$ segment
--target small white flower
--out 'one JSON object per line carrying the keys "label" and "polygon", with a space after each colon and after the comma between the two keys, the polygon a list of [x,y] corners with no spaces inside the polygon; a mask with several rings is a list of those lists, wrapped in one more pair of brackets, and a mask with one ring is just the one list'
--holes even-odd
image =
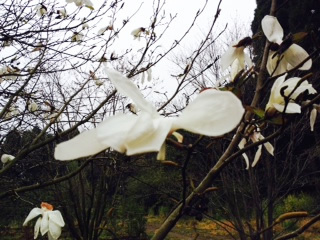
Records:
{"label": "small white flower", "polygon": [[148,35],[150,34],[149,31],[148,32],[145,28],[141,27],[136,29],[135,29],[131,32],[131,36],[132,34],[135,40],[136,39],[140,40],[142,33],[146,33],[144,34]]}
{"label": "small white flower", "polygon": [[113,26],[111,25],[109,25],[109,26],[101,28],[98,32],[98,35],[104,35],[104,33],[108,30],[113,30]]}
{"label": "small white flower", "polygon": [[89,24],[88,23],[84,23],[83,25],[82,23],[82,29],[88,29],[89,28]]}
{"label": "small white flower", "polygon": [[74,42],[80,42],[83,38],[84,35],[81,33],[75,32],[71,38],[71,41]]}
{"label": "small white flower", "polygon": [[36,12],[37,10],[37,15],[40,17],[46,14],[47,14],[47,8],[42,4],[38,4],[35,8]]}
{"label": "small white flower", "polygon": [[37,103],[32,101],[28,106],[28,110],[31,112],[34,112],[38,110],[38,104]]}
{"label": "small white flower", "polygon": [[4,66],[0,68],[0,82],[2,82],[4,80],[16,80],[18,76],[17,76],[20,72],[20,70],[16,68],[17,69],[12,68],[9,66]]}
{"label": "small white flower", "polygon": [[104,83],[102,80],[98,79],[94,79],[94,80],[95,83],[98,87],[103,85]]}
{"label": "small white flower", "polygon": [[61,9],[60,10],[59,8],[58,13],[61,17],[62,18],[67,18],[68,16],[67,12],[65,8]]}
{"label": "small white flower", "polygon": [[[233,67],[235,69],[239,69],[241,70],[245,68],[245,63],[247,63],[248,67],[252,67],[252,62],[250,58],[244,51],[245,47],[250,44],[252,40],[251,39],[250,37],[246,37],[238,42],[237,44],[232,44],[228,49],[221,57],[221,63],[222,71],[225,71],[228,67],[233,65],[233,64],[237,59],[237,61]],[[234,72],[233,75],[234,75],[238,74]]]}
{"label": "small white flower", "polygon": [[35,240],[38,236],[40,230],[42,236],[48,233],[48,238],[49,240],[53,239],[55,240],[59,238],[61,234],[61,228],[64,227],[65,223],[62,216],[60,211],[58,210],[54,210],[53,212],[53,206],[47,203],[43,202],[41,204],[41,208],[33,208],[25,220],[22,226],[26,226],[29,221],[39,216],[39,217],[36,222],[34,229],[34,238]]}
{"label": "small white flower", "polygon": [[94,10],[92,2],[89,0],[66,0],[67,3],[73,3],[78,7],[80,7],[84,5],[92,10]]}
{"label": "small white flower", "polygon": [[115,70],[110,69],[106,69],[107,75],[116,88],[118,92],[130,98],[140,111],[138,115],[132,114],[118,114],[107,119],[99,124],[97,128],[84,132],[72,139],[63,143],[57,145],[55,152],[55,158],[59,160],[70,160],[95,154],[109,148],[128,155],[150,152],[159,152],[165,143],[165,138],[171,133],[179,129],[184,129],[191,132],[208,136],[220,136],[234,129],[239,123],[242,118],[244,111],[241,101],[231,92],[209,89],[200,93],[198,97],[185,108],[180,116],[175,118],[165,118],[161,116],[151,104],[147,102],[137,87],[134,83]]}
{"label": "small white flower", "polygon": [[5,164],[10,161],[12,161],[15,157],[11,155],[7,154],[3,154],[1,157],[1,161],[4,165]]}
{"label": "small white flower", "polygon": [[[298,45],[293,43],[281,56],[278,55],[274,57],[273,56],[275,52],[270,50],[267,65],[267,69],[270,75],[274,72],[273,76],[274,75],[278,75],[283,73],[295,67],[305,60],[309,55],[303,48]],[[284,34],[283,30],[281,26],[276,17],[267,15],[262,19],[261,26],[262,24],[262,29],[265,35],[269,42],[275,43],[281,45]],[[302,65],[298,70],[309,70],[312,65],[312,60],[310,59]],[[279,65],[276,70],[277,63],[281,58]]]}
{"label": "small white flower", "polygon": [[[310,94],[315,94],[316,90],[312,86],[312,84],[309,84],[307,80],[304,80],[297,89],[295,88],[299,82],[301,78],[296,77],[290,78],[285,81],[286,74],[277,79],[274,83],[272,87],[270,97],[268,102],[266,106],[266,112],[269,109],[275,109],[280,112],[283,112],[286,107],[285,113],[301,113],[301,106],[294,102],[294,101],[300,94],[306,91]],[[285,98],[280,94],[283,90],[284,96],[288,97],[290,94],[290,98],[286,106]],[[296,91],[293,92],[294,88]]]}
{"label": "small white flower", "polygon": [[[257,142],[264,139],[264,136],[260,133],[260,129],[258,128],[256,128],[250,135],[249,137],[253,143]],[[262,144],[258,146],[258,149],[255,155],[254,160],[251,165],[251,167],[255,167],[256,163],[257,164],[261,157],[262,149]],[[267,142],[263,144],[263,145],[270,155],[274,156],[274,149],[271,143],[269,142]],[[249,159],[246,153],[243,153],[242,156],[244,157],[246,164],[246,169],[248,170],[250,166]],[[246,138],[243,138],[240,142],[238,146],[240,149],[244,148],[247,142]]]}

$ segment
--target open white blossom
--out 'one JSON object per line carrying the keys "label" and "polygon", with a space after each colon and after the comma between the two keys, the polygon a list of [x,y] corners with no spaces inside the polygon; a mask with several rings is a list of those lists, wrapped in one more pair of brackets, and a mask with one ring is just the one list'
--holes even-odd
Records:
{"label": "open white blossom", "polygon": [[25,220],[22,226],[26,226],[29,221],[39,216],[40,216],[37,220],[34,229],[34,238],[35,240],[38,236],[40,230],[42,236],[48,233],[48,239],[51,240],[55,240],[59,238],[61,234],[61,228],[64,227],[65,223],[61,214],[59,210],[54,210],[53,212],[53,206],[47,203],[43,202],[41,204],[41,208],[33,208]]}
{"label": "open white blossom", "polygon": [[[275,51],[270,51],[267,64],[267,69],[270,75],[273,73],[273,75],[278,75],[283,73],[295,67],[305,60],[309,55],[303,48],[298,45],[293,43],[289,48],[285,50],[283,54],[274,56]],[[267,39],[271,42],[276,44],[281,45],[284,34],[284,32],[281,26],[276,17],[267,15],[262,19],[261,26],[262,24],[262,29]],[[310,59],[302,65],[298,70],[309,70],[312,65],[312,60]],[[277,64],[280,59],[280,61],[277,68]]]}
{"label": "open white blossom", "polygon": [[173,118],[165,118],[161,116],[151,104],[147,102],[135,84],[118,72],[111,69],[105,69],[109,78],[115,86],[119,93],[129,97],[140,111],[138,115],[132,114],[118,114],[107,119],[101,123],[94,129],[82,133],[70,140],[57,145],[55,152],[55,158],[59,160],[70,160],[95,154],[110,147],[116,151],[130,155],[149,152],[159,152],[160,148],[165,144],[165,138],[171,133],[179,129],[184,129],[190,132],[210,136],[220,136],[234,129],[239,123],[242,118],[244,111],[241,101],[231,92],[209,89],[204,91],[192,102],[187,106],[179,117]]}
{"label": "open white blossom", "polygon": [[[285,109],[285,113],[301,113],[301,106],[294,102],[294,101],[300,94],[306,91],[310,94],[315,94],[316,90],[312,86],[312,84],[309,84],[307,80],[305,80],[295,89],[301,78],[297,77],[290,78],[285,81],[286,74],[276,79],[272,87],[270,97],[268,102],[266,106],[266,112],[269,109],[275,109],[280,112],[283,112]],[[281,91],[287,98],[290,94],[290,100],[289,98],[287,105],[285,99],[281,94]]]}
{"label": "open white blossom", "polygon": [[[252,142],[254,143],[264,139],[264,136],[260,133],[260,129],[258,128],[252,132],[249,137]],[[257,164],[261,157],[262,149],[262,145],[260,145],[259,144],[258,149],[255,155],[254,160],[251,165],[251,167],[255,167],[256,163]],[[271,143],[269,142],[267,142],[263,144],[263,145],[270,155],[274,156],[274,149]],[[246,165],[246,169],[249,169],[250,166],[249,159],[246,153],[241,154],[244,158],[247,166]],[[240,142],[238,146],[240,149],[244,148],[247,142],[246,138],[243,138]]]}
{"label": "open white blossom", "polygon": [[15,157],[11,155],[7,154],[3,154],[1,157],[1,161],[4,165],[5,164],[10,161],[12,161]]}
{"label": "open white blossom", "polygon": [[[248,39],[246,38],[236,43],[232,44],[228,49],[221,57],[221,63],[222,71],[224,71],[230,66],[234,67],[232,68],[234,69],[238,69],[239,71],[245,68],[245,63],[250,67],[252,66],[252,62],[250,58],[244,51],[244,50],[247,45],[247,44],[244,40]],[[238,73],[236,72],[232,74],[236,75]],[[237,66],[235,65],[233,64],[237,64]],[[252,38],[247,38],[250,39]]]}
{"label": "open white blossom", "polygon": [[94,9],[93,6],[92,2],[89,0],[66,0],[67,3],[73,3],[78,7],[80,7],[84,5],[92,10]]}

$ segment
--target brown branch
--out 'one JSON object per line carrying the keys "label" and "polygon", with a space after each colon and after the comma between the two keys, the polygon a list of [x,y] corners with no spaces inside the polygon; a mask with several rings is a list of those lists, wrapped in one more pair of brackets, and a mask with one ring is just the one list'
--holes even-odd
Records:
{"label": "brown branch", "polygon": [[311,219],[305,224],[296,230],[292,232],[285,235],[279,237],[274,240],[282,240],[291,239],[300,235],[304,232],[315,223],[320,220],[320,213]]}

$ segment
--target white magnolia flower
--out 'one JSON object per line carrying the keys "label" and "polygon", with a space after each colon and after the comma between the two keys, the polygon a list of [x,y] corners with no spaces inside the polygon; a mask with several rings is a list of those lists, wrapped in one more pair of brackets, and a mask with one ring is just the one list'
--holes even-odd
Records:
{"label": "white magnolia flower", "polygon": [[35,8],[36,12],[37,10],[37,15],[40,17],[46,14],[47,14],[47,8],[42,4],[38,4]]}
{"label": "white magnolia flower", "polygon": [[3,66],[1,67],[0,68],[0,82],[2,82],[4,80],[16,80],[18,76],[16,75],[20,73],[20,70],[17,68],[13,68],[9,66]]}
{"label": "white magnolia flower", "polygon": [[1,161],[4,165],[5,164],[10,161],[12,161],[15,157],[11,155],[7,154],[3,154],[1,157]]}
{"label": "white magnolia flower", "polygon": [[28,109],[30,112],[34,112],[38,110],[38,104],[36,102],[32,102],[28,105]]}
{"label": "white magnolia flower", "polygon": [[[257,142],[264,139],[264,136],[260,133],[260,129],[258,127],[257,129],[253,131],[253,132],[249,137],[253,143]],[[255,167],[255,166],[258,162],[260,159],[262,151],[262,145],[260,145],[259,144],[258,149],[255,155],[254,160],[251,165],[251,167]],[[274,149],[271,143],[269,142],[267,142],[263,144],[263,145],[270,155],[274,156]],[[247,166],[246,165],[246,169],[249,169],[250,165],[249,163],[249,159],[246,153],[241,154],[244,158]],[[247,142],[246,138],[243,138],[240,142],[238,146],[240,149],[244,148]]]}
{"label": "white magnolia flower", "polygon": [[[232,44],[228,49],[221,57],[221,63],[222,71],[224,71],[236,61],[237,66],[233,65],[233,69],[239,69],[241,70],[245,68],[245,63],[247,63],[248,67],[252,67],[252,62],[250,58],[244,51],[244,50],[247,45],[245,42],[241,42],[246,39],[248,38],[246,38],[238,42],[238,44]],[[236,72],[235,75],[237,74]]]}
{"label": "white magnolia flower", "polygon": [[[296,77],[290,78],[285,82],[286,74],[276,79],[272,87],[270,97],[268,102],[266,106],[266,111],[269,109],[275,109],[280,112],[283,112],[285,108],[285,114],[286,113],[301,113],[301,106],[294,102],[294,101],[299,95],[307,90],[309,94],[315,94],[316,90],[312,86],[312,84],[309,84],[307,80],[304,80],[297,89],[295,89],[301,78]],[[281,94],[281,90],[287,98],[290,94],[290,98],[286,107],[286,102],[284,97]]]}
{"label": "white magnolia flower", "polygon": [[15,116],[19,115],[19,111],[17,107],[15,106],[11,106],[8,111],[5,115],[4,118],[7,119],[11,118]]}
{"label": "white magnolia flower", "polygon": [[62,18],[67,18],[68,16],[67,12],[65,8],[61,9],[60,10],[59,8],[58,13],[61,17]]}
{"label": "white magnolia flower", "polygon": [[136,39],[140,40],[140,38],[143,32],[144,33],[147,35],[149,35],[149,30],[148,32],[145,28],[141,27],[140,28],[134,29],[131,33],[132,36],[133,34],[135,40]]}
{"label": "white magnolia flower", "polygon": [[91,1],[89,0],[66,0],[67,3],[73,3],[78,7],[80,7],[84,5],[92,10],[93,10],[93,5]]}
{"label": "white magnolia flower", "polygon": [[102,80],[98,79],[94,79],[94,81],[96,85],[97,87],[98,85],[98,87],[103,85],[104,83]]}
{"label": "white magnolia flower", "polygon": [[98,35],[104,35],[104,33],[108,30],[113,30],[113,26],[111,25],[109,25],[109,26],[101,28],[98,32]]}
{"label": "white magnolia flower", "polygon": [[88,23],[84,23],[83,25],[82,23],[82,29],[88,29],[89,28],[89,24]]}
{"label": "white magnolia flower", "polygon": [[74,42],[80,42],[83,38],[83,34],[81,33],[75,32],[71,38],[71,41]]}
{"label": "white magnolia flower", "polygon": [[[309,55],[303,48],[296,44],[292,44],[281,56],[278,55],[274,57],[273,56],[275,52],[270,50],[267,65],[267,69],[270,75],[274,72],[273,76],[274,75],[278,75],[283,73],[295,67],[307,58]],[[281,26],[276,17],[267,15],[262,19],[261,26],[262,24],[262,29],[269,42],[275,43],[281,45],[284,34],[284,32]],[[309,70],[312,65],[312,60],[310,59],[302,65],[299,69],[302,70]],[[277,63],[280,58],[281,60],[276,70]]]}
{"label": "white magnolia flower", "polygon": [[55,150],[55,158],[61,160],[69,160],[92,155],[111,147],[116,151],[130,155],[149,152],[158,152],[163,145],[168,134],[180,129],[184,129],[191,132],[208,136],[220,136],[234,129],[239,123],[244,112],[241,101],[231,92],[219,91],[212,89],[204,91],[192,102],[185,108],[180,117],[174,118],[163,118],[150,103],[146,101],[135,84],[118,72],[111,69],[105,69],[109,78],[115,86],[118,92],[130,98],[140,111],[138,115],[132,114],[118,114],[107,119],[99,124],[97,128],[84,132],[72,139],[58,145]]}
{"label": "white magnolia flower", "polygon": [[54,210],[53,212],[53,206],[47,203],[43,202],[41,204],[41,208],[33,208],[25,220],[22,226],[26,226],[28,222],[36,217],[40,216],[37,220],[34,229],[34,238],[35,240],[38,236],[40,230],[42,236],[47,233],[48,233],[48,239],[51,240],[55,240],[59,238],[61,234],[61,228],[64,227],[65,223],[61,214],[59,210]]}

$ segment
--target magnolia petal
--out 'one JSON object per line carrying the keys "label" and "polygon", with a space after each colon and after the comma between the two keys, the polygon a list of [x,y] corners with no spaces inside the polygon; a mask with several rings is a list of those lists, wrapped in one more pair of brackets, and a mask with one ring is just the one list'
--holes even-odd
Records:
{"label": "magnolia petal", "polygon": [[238,125],[242,118],[244,111],[244,109],[241,102],[233,93],[225,91],[220,91],[212,89],[208,89],[199,94],[197,98],[185,108],[181,115],[174,123],[173,130],[180,129],[184,129],[191,132],[208,136],[219,136],[231,131]]}
{"label": "magnolia petal", "polygon": [[[129,141],[125,142],[125,145],[127,150],[126,154],[128,155],[132,155],[140,153],[153,152],[158,152],[163,144],[167,136],[171,130],[172,123],[172,119],[167,119],[163,118],[159,118],[152,120],[153,128],[152,130],[150,127],[148,132],[144,131],[144,134],[142,134],[136,138],[133,138]],[[145,127],[145,123],[141,122],[139,123],[144,125]]]}
{"label": "magnolia petal", "polygon": [[283,29],[275,16],[266,15],[262,20],[261,24],[263,32],[269,41],[270,42],[281,44],[284,34]]}
{"label": "magnolia petal", "polygon": [[49,232],[53,238],[54,239],[58,239],[60,237],[61,233],[62,229],[61,231],[61,227],[54,222],[53,221],[49,221]]}
{"label": "magnolia petal", "polygon": [[62,216],[60,211],[59,210],[56,210],[49,212],[49,221],[51,221],[58,225],[58,226],[63,227],[64,227],[65,223]]}
{"label": "magnolia petal", "polygon": [[93,5],[93,3],[89,0],[84,0],[84,4],[90,7],[94,6]]}
{"label": "magnolia petal", "polygon": [[317,114],[317,110],[314,108],[313,108],[310,114],[310,125],[311,131],[314,131],[314,125],[316,120]]}
{"label": "magnolia petal", "polygon": [[50,234],[50,230],[48,233],[48,240],[55,240],[57,239],[54,239],[52,235]]}
{"label": "magnolia petal", "polygon": [[39,217],[36,222],[35,226],[34,227],[34,238],[35,240],[38,236],[40,230],[41,220],[42,222],[42,217]]}
{"label": "magnolia petal", "polygon": [[[143,128],[144,124],[143,123],[139,125],[137,123],[141,115],[137,116],[132,114],[128,115],[123,114],[120,114],[110,117],[106,120],[98,125],[97,130],[97,137],[99,141],[102,145],[109,146],[119,152],[123,153],[127,150],[124,144],[127,140],[130,135],[134,138],[139,136],[136,135],[143,134],[141,131],[147,131],[146,128]],[[145,126],[151,123],[147,122],[146,121]]]}
{"label": "magnolia petal", "polygon": [[[295,103],[289,102],[287,105],[285,113],[301,113],[301,109],[300,105],[299,105]],[[281,104],[275,103],[273,105],[279,112],[283,112],[285,107],[286,106]]]}
{"label": "magnolia petal", "polygon": [[183,135],[175,131],[171,133],[173,134],[172,135],[176,138],[179,143],[182,143],[183,141]]}
{"label": "magnolia petal", "polygon": [[222,71],[224,71],[233,63],[236,58],[236,52],[235,54],[236,48],[231,46],[230,46],[226,52],[221,56],[221,63]]}
{"label": "magnolia petal", "polygon": [[241,67],[238,59],[236,59],[236,61],[235,59],[231,65],[231,81],[233,81],[235,77],[242,69]]}
{"label": "magnolia petal", "polygon": [[112,69],[108,68],[106,68],[106,72],[112,83],[113,83],[116,88],[118,92],[130,98],[137,106],[137,107],[143,111],[147,112],[150,114],[158,114],[155,108],[147,101],[144,98],[140,91],[134,83],[120,73]]}
{"label": "magnolia petal", "polygon": [[264,142],[264,146],[269,153],[270,155],[274,156],[274,148],[270,142],[266,142],[265,144]]}
{"label": "magnolia petal", "polygon": [[42,236],[48,232],[49,230],[49,219],[48,212],[43,212],[43,215],[40,227],[40,231],[42,235]]}
{"label": "magnolia petal", "polygon": [[277,55],[277,56],[273,58],[274,51],[270,51],[269,54],[267,64],[267,69],[270,76],[276,76],[286,72],[287,70],[288,63],[282,58],[280,62],[278,63],[280,56]]}
{"label": "magnolia petal", "polygon": [[[242,155],[245,161],[246,165],[246,170],[248,170],[250,166],[249,161],[249,159],[246,153],[243,153]],[[239,143],[238,145],[239,149],[243,149],[245,145],[247,142],[247,141],[244,137]]]}
{"label": "magnolia petal", "polygon": [[237,49],[236,47],[235,54],[237,60],[238,58],[240,68],[243,69],[245,68],[245,59],[246,59],[244,51],[244,47],[238,47]]}
{"label": "magnolia petal", "polygon": [[60,160],[70,160],[88,156],[95,154],[109,147],[109,145],[104,144],[98,139],[97,134],[99,130],[97,128],[81,133],[72,139],[62,143],[58,144],[55,150],[55,154],[54,155],[55,159]]}
{"label": "magnolia petal", "polygon": [[254,167],[255,167],[256,163],[257,164],[261,157],[262,149],[262,145],[260,145],[259,144],[258,149],[255,155],[254,160],[251,166]]}
{"label": "magnolia petal", "polygon": [[[287,86],[288,86],[284,91],[286,96],[290,96],[288,95],[291,94],[290,98],[292,99],[296,99],[299,95],[307,90],[309,94],[314,94],[318,92],[312,87],[312,84],[309,84],[307,80],[305,80],[296,88],[297,85],[301,79],[302,78],[297,77],[293,77],[285,81],[282,87]],[[294,89],[294,93],[293,91]]]}
{"label": "magnolia petal", "polygon": [[281,88],[284,81],[285,81],[286,73],[285,75],[278,77],[274,83],[271,89],[270,97],[268,102],[266,106],[266,110],[270,109],[268,108],[273,108],[275,103],[277,103],[279,99],[283,100],[283,98],[280,93]]}
{"label": "magnolia petal", "polygon": [[34,218],[42,214],[43,210],[42,212],[41,208],[33,208],[28,215],[23,224],[23,226],[26,226],[27,223]]}
{"label": "magnolia petal", "polygon": [[[289,66],[289,70],[295,67],[307,58],[309,55],[303,48],[296,44],[293,44],[285,51],[284,56],[285,60],[292,66]],[[300,70],[308,70],[311,68],[312,64],[312,60],[310,59],[302,65],[299,69]]]}
{"label": "magnolia petal", "polygon": [[166,145],[167,144],[163,143],[160,149],[160,150],[157,155],[157,160],[164,161],[166,158]]}

